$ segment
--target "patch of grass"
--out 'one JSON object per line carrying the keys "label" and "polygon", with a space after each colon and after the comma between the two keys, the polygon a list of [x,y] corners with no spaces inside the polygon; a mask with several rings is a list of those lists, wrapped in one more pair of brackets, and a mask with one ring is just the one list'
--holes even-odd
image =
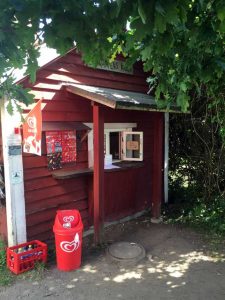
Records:
{"label": "patch of grass", "polygon": [[20,279],[23,279],[31,281],[38,281],[44,278],[44,274],[46,269],[46,265],[42,262],[36,262],[34,268],[28,271],[23,273],[20,275]]}
{"label": "patch of grass", "polygon": [[12,284],[13,280],[14,282],[15,276],[7,269],[6,262],[6,247],[3,241],[0,240],[0,286],[4,286]]}
{"label": "patch of grass", "polygon": [[174,223],[178,223],[188,225],[197,228],[201,229],[209,233],[218,235],[219,236],[225,237],[225,198],[220,197],[206,203],[202,199],[198,200],[192,203],[192,206],[183,204],[184,205],[180,206],[173,205],[173,209],[169,209],[165,210],[165,215],[167,222]]}
{"label": "patch of grass", "polygon": [[[193,189],[186,189],[185,191],[183,187],[177,188],[176,192],[181,196],[177,200],[175,196],[174,198],[175,200],[173,204],[166,205],[163,210],[163,214],[165,223],[176,224],[180,224],[194,229],[201,233],[207,245],[207,250],[211,253],[209,254],[213,256],[220,260],[224,261],[225,257],[224,251],[225,247],[225,198],[220,196],[210,200],[198,199],[196,195],[199,194],[195,191],[193,194]],[[183,192],[182,196],[181,190]]]}
{"label": "patch of grass", "polygon": [[46,268],[46,265],[42,262],[36,262],[35,265],[34,269],[32,269],[19,275],[16,275],[11,272],[7,267],[6,260],[6,245],[0,239],[0,286],[6,286],[11,284],[17,279],[28,280],[32,281],[35,280],[39,280],[43,279]]}

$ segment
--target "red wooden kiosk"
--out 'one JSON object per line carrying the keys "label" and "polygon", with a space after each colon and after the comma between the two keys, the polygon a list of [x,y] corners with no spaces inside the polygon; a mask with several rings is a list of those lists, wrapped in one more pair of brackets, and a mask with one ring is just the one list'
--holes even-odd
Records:
{"label": "red wooden kiosk", "polygon": [[[149,209],[153,217],[158,218],[163,197],[164,112],[158,110],[152,97],[147,95],[148,87],[146,82],[147,74],[143,72],[142,63],[136,63],[131,71],[124,70],[122,58],[116,62],[113,70],[104,66],[94,69],[85,65],[82,61],[81,56],[73,49],[64,56],[57,58],[38,70],[35,84],[31,84],[27,76],[17,83],[30,88],[35,96],[36,102],[43,97],[42,106],[43,129],[42,138],[42,156],[37,156],[23,153],[23,162],[25,205],[27,240],[36,239],[48,241],[53,238],[52,227],[57,209],[78,209],[81,213],[83,222],[86,229],[94,224],[95,239],[96,243],[101,241],[101,235],[104,222],[117,220]],[[51,131],[61,132],[66,131],[75,131],[76,137],[76,157],[69,162],[62,163],[62,168],[58,170],[48,170],[46,136]],[[32,107],[25,108],[23,114],[27,114]],[[107,164],[104,157],[110,160]]]}

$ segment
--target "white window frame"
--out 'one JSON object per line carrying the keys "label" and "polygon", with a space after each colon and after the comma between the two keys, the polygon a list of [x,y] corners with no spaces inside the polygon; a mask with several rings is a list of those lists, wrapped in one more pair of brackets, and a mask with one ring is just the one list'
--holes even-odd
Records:
{"label": "white window frame", "polygon": [[[104,129],[104,134],[106,137],[106,148],[105,155],[110,155],[110,133],[116,132],[121,133],[120,138],[119,136],[120,150],[120,159],[113,159],[113,162],[118,162],[122,160],[122,153],[121,149],[122,151],[121,137],[123,132],[125,132],[123,128],[119,128],[117,129]],[[132,131],[132,128],[126,128],[126,131]]]}
{"label": "white window frame", "polygon": [[[113,163],[116,162],[124,160],[133,161],[142,161],[143,159],[143,132],[132,131],[137,127],[137,123],[104,123],[104,133],[106,136],[106,153],[104,154],[109,155],[110,153],[110,133],[113,132],[121,132],[121,137],[125,133],[133,133],[137,134],[138,133],[142,134],[141,140],[142,142],[142,148],[141,157],[139,158],[127,158],[123,155],[121,151],[121,159],[119,160],[113,160]],[[83,123],[86,125],[91,129],[88,134],[88,162],[89,168],[93,168],[93,161],[94,157],[93,150],[93,123]],[[122,138],[121,138],[120,143],[122,142]],[[121,145],[121,149],[122,151],[122,143]]]}
{"label": "white window frame", "polygon": [[[125,161],[142,161],[143,159],[143,132],[139,131],[123,131],[121,135],[121,144],[122,152],[121,159]],[[137,158],[133,157],[129,157],[126,155],[127,151],[126,138],[129,134],[130,136],[135,135],[139,135],[139,141],[140,139],[139,148],[139,157]]]}

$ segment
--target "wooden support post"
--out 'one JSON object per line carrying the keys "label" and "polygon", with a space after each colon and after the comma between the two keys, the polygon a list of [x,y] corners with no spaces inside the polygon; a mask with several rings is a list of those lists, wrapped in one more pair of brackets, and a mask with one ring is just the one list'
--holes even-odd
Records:
{"label": "wooden support post", "polygon": [[94,135],[93,139],[94,149],[94,172],[93,179],[94,183],[93,186],[94,208],[94,240],[96,245],[103,242],[103,235],[104,213],[103,203],[104,191],[104,121],[102,109],[99,105],[94,103],[93,106],[93,125]]}
{"label": "wooden support post", "polygon": [[163,113],[158,113],[155,115],[154,126],[153,154],[152,173],[152,201],[151,214],[152,218],[156,220],[160,218],[161,212],[161,204],[163,196],[163,176],[162,172],[163,168],[163,152],[164,128],[164,117]]}
{"label": "wooden support post", "polygon": [[8,114],[7,109],[7,98],[1,100],[1,118],[2,142],[4,165],[5,186],[6,202],[7,223],[8,243],[9,247],[17,244],[26,242],[26,227],[25,204],[24,191],[23,168],[22,155],[21,136],[19,132],[14,132],[14,127],[19,127],[20,121],[20,115],[16,114],[16,113],[12,116]]}

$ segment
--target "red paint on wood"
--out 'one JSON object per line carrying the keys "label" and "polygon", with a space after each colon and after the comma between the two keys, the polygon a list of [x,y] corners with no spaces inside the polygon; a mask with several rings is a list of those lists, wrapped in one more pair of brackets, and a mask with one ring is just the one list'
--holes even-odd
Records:
{"label": "red paint on wood", "polygon": [[[52,230],[53,224],[54,224],[54,220],[51,222],[47,222],[39,224],[39,226],[35,226],[29,227],[27,229],[27,239],[30,240],[37,239],[48,243],[49,244],[54,244],[54,234]],[[82,219],[82,221],[85,229],[87,229],[89,225],[87,217],[82,216],[82,214],[81,213]]]}
{"label": "red paint on wood", "polygon": [[55,186],[58,185],[58,181],[51,176],[46,177],[42,177],[37,179],[32,180],[25,180],[24,185],[26,191],[32,191],[40,189],[47,187]]}
{"label": "red paint on wood", "polygon": [[6,208],[5,206],[1,206],[0,209],[0,238],[4,241],[6,242],[7,240],[7,221],[6,212]]}
{"label": "red paint on wood", "polygon": [[[28,225],[29,234],[32,235],[37,235],[39,233],[44,233],[42,232],[46,231],[46,224],[48,228],[52,230],[53,224],[54,224],[54,220],[56,213],[55,211],[54,218],[51,220],[44,222],[40,222],[38,226],[36,225]],[[86,210],[80,212],[81,214],[82,220],[87,220],[88,216]]]}
{"label": "red paint on wood", "polygon": [[[150,209],[152,198],[152,187],[154,175],[152,165],[154,133],[153,126],[158,113],[142,112],[130,113],[127,111],[123,111],[123,114],[125,122],[137,122],[137,127],[135,130],[144,132],[144,166],[136,169],[121,170],[118,172],[105,172],[104,189],[104,213],[105,221],[112,221],[138,212],[143,210]],[[89,211],[90,219],[93,220],[93,187],[92,189],[91,178],[88,185],[89,187]],[[112,111],[113,116],[115,116],[115,122],[120,122],[122,116],[120,111],[118,114],[114,115],[114,111]],[[107,122],[111,118],[108,111],[106,115],[104,109],[104,121]]]}
{"label": "red paint on wood", "polygon": [[95,104],[93,106],[93,118],[94,140],[94,165],[93,184],[94,206],[94,230],[95,236],[94,236],[96,244],[101,243],[102,239],[103,227],[104,218],[103,213],[104,210],[103,205],[104,183],[104,125],[103,110],[99,105]]}
{"label": "red paint on wood", "polygon": [[77,190],[82,188],[86,189],[87,187],[86,183],[83,178],[77,178],[76,180],[72,179],[62,180],[65,181],[60,183],[56,186],[53,186],[36,190],[32,191],[27,191],[26,194],[26,198],[27,202],[31,202],[40,201],[40,200],[50,198],[68,193],[77,191]]}
{"label": "red paint on wood", "polygon": [[82,188],[74,192],[69,193],[54,197],[45,199],[38,201],[34,202],[26,203],[26,210],[27,214],[37,212],[44,209],[51,208],[57,208],[61,205],[72,203],[76,208],[76,204],[80,201],[86,201],[87,203],[87,190]]}
{"label": "red paint on wood", "polygon": [[93,77],[91,78],[105,79],[107,76],[108,80],[109,80],[117,82],[121,82],[126,81],[124,82],[131,83],[136,82],[137,84],[146,86],[146,82],[143,80],[143,76],[139,76],[127,74],[112,72],[107,72],[103,70],[91,68],[84,66],[72,63],[62,62],[56,62],[47,70],[54,73],[57,68],[57,72],[61,72],[58,74],[71,74],[78,75],[82,74],[82,76]]}
{"label": "red paint on wood", "polygon": [[89,114],[87,113],[66,112],[57,112],[47,111],[43,111],[42,115],[43,117],[43,121],[73,121],[75,120],[79,122],[90,122],[91,120],[91,118]]}
{"label": "red paint on wood", "polygon": [[24,155],[23,160],[24,169],[26,169],[38,167],[46,167],[47,163],[47,160],[45,156],[25,156]]}
{"label": "red paint on wood", "polygon": [[56,213],[56,210],[61,209],[73,209],[75,204],[77,209],[81,211],[86,210],[88,205],[87,202],[88,201],[78,201],[75,203],[71,202],[67,203],[62,203],[57,207],[51,207],[47,209],[35,212],[36,213],[27,214],[26,218],[27,222],[27,226],[30,226],[37,225],[40,223],[48,221],[52,221],[55,217]]}
{"label": "red paint on wood", "polygon": [[[159,170],[157,166],[153,160],[157,159],[155,139],[157,136],[155,123],[157,113],[152,113],[124,110],[113,110],[109,108],[96,107],[92,110],[91,101],[67,92],[61,86],[63,80],[96,86],[144,92],[148,90],[145,79],[147,75],[143,72],[141,63],[134,64],[134,75],[124,74],[93,69],[84,65],[80,55],[73,51],[42,68],[37,73],[37,81],[33,89],[37,98],[46,91],[45,107],[43,111],[43,121],[71,121],[92,122],[97,119],[97,138],[100,143],[95,142],[98,153],[94,177],[83,177],[66,180],[56,180],[52,178],[51,173],[47,168],[46,147],[43,147],[43,157],[39,158],[32,155],[24,155],[24,167],[26,214],[32,214],[34,220],[37,215],[38,223],[28,227],[28,238],[34,238],[46,240],[53,239],[52,226],[54,219],[54,210],[67,207],[76,208],[83,206],[82,212],[86,228],[89,222],[93,223],[93,212],[94,210],[95,228],[96,232],[99,232],[103,219],[103,201],[105,206],[106,220],[112,220],[151,207],[151,201],[158,202],[152,199],[159,199],[160,182],[156,183],[155,170]],[[105,174],[106,179],[103,187],[103,166],[104,162],[103,145],[103,114],[105,123],[137,122],[139,130],[144,132],[144,166],[139,169]],[[88,164],[87,141],[78,145],[77,160],[76,164],[63,165],[64,169],[77,169],[86,168]],[[26,79],[23,85],[33,87]],[[158,150],[161,145],[158,140]]]}
{"label": "red paint on wood", "polygon": [[[130,91],[143,92],[147,92],[148,88],[147,85],[135,84],[135,85],[129,82],[123,81],[118,81],[116,82],[111,80],[107,78],[107,73],[104,79],[100,78],[92,78],[92,76],[91,75],[87,76],[88,75],[83,76],[80,74],[78,75],[71,73],[57,71],[47,70],[49,71],[43,70],[42,70],[38,72],[38,80],[42,80],[42,78],[46,78],[54,80],[59,81],[70,83],[89,85],[94,86],[110,88],[125,90]],[[144,84],[144,79],[143,82]]]}

